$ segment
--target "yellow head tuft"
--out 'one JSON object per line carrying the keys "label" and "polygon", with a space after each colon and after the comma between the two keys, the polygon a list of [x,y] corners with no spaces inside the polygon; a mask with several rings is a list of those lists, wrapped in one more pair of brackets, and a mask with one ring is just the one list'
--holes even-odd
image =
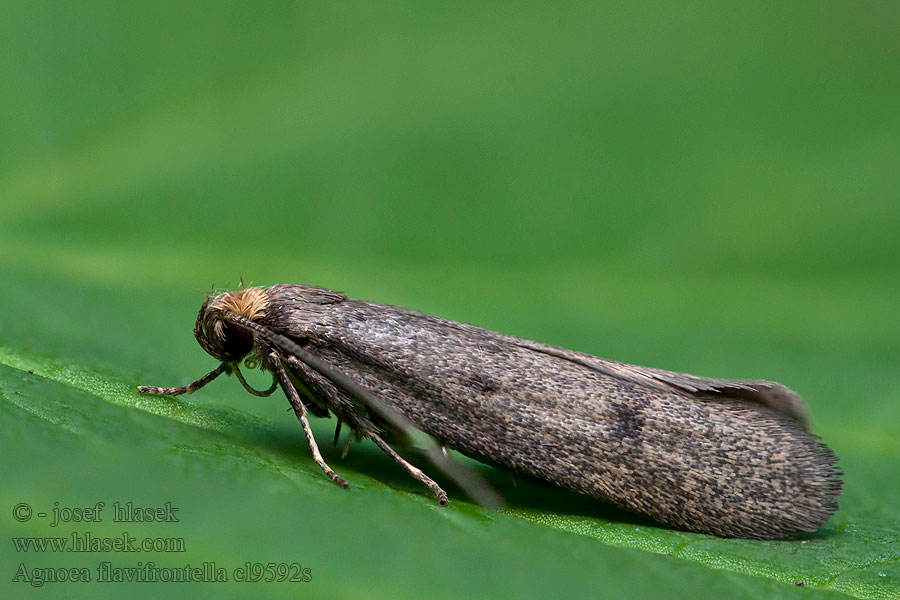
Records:
{"label": "yellow head tuft", "polygon": [[[264,291],[258,287],[249,287],[239,291],[223,293],[212,299],[207,310],[212,311],[230,312],[248,319],[254,320],[264,316],[269,302]],[[224,331],[221,319],[216,319],[213,324],[214,332],[220,339],[224,339]]]}

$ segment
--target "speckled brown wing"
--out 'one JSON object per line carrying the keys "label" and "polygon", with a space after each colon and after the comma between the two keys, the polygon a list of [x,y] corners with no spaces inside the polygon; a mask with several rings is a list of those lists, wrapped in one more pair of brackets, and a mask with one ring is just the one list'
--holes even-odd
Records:
{"label": "speckled brown wing", "polygon": [[739,398],[752,401],[793,418],[808,429],[808,412],[801,397],[790,389],[780,383],[763,380],[747,380],[711,378],[647,367],[614,361],[567,349],[509,336],[501,336],[511,343],[540,352],[575,362],[609,375],[644,386],[669,391],[675,390],[697,396],[706,396],[713,395],[724,400]]}
{"label": "speckled brown wing", "polygon": [[836,509],[841,484],[834,454],[801,426],[802,402],[786,388],[769,382],[709,379],[629,365],[521,339],[396,307],[340,298],[310,308],[293,302],[291,297],[272,292],[272,304],[287,308],[263,322],[274,331],[293,338],[432,436],[470,456],[511,468],[620,505],[677,527],[727,536],[775,538],[818,529]]}

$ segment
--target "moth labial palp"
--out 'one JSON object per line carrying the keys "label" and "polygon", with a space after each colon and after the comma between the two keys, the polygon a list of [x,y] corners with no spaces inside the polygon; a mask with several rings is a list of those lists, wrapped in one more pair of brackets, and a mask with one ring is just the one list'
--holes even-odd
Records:
{"label": "moth labial palp", "polygon": [[[201,307],[193,331],[200,346],[222,364],[192,384],[178,388],[140,387],[143,393],[176,394],[196,391],[223,373],[233,373],[250,392],[264,397],[280,385],[302,425],[315,462],[336,484],[347,485],[321,458],[307,415],[338,417],[333,443],[338,444],[342,422],[351,429],[343,444],[342,457],[353,437],[369,439],[445,503],[447,495],[436,482],[397,453],[385,440],[423,447],[430,462],[482,505],[497,505],[502,502],[474,471],[460,467],[446,453],[446,446],[481,461],[547,481],[645,515],[673,527],[722,536],[773,539],[819,529],[837,509],[842,484],[835,454],[807,429],[806,408],[801,398],[783,385],[769,381],[708,378],[623,363],[503,334],[398,307],[351,299],[341,293],[306,285],[282,284],[210,295]],[[273,374],[273,387],[256,391],[246,383],[236,364],[247,356]]]}

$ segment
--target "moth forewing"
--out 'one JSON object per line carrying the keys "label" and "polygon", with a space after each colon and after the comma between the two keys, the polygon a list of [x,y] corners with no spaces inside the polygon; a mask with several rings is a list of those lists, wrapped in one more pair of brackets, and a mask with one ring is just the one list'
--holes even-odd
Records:
{"label": "moth forewing", "polygon": [[475,458],[528,474],[650,516],[675,527],[733,537],[775,538],[818,529],[836,509],[841,486],[835,455],[804,428],[805,408],[800,397],[776,382],[713,379],[626,364],[514,337],[396,307],[349,299],[338,292],[302,285],[284,284],[210,296],[199,313],[194,333],[203,348],[225,365],[185,388],[141,388],[148,393],[190,392],[228,370],[249,352],[255,352],[263,368],[274,371],[303,425],[315,460],[327,472],[305,418],[306,409],[296,389],[299,382],[314,414],[332,411],[358,435],[368,438],[445,502],[446,495],[434,481],[395,452],[380,435],[388,430],[424,446],[433,463],[482,503],[496,503],[496,496],[481,482],[449,461],[441,448],[445,444]]}

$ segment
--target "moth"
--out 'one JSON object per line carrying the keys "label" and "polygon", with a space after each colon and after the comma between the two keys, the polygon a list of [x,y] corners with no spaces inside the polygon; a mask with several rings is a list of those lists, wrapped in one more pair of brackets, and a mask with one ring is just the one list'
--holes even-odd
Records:
{"label": "moth", "polygon": [[[483,505],[499,502],[492,489],[448,458],[446,447],[483,462],[530,475],[645,515],[673,527],[728,537],[771,539],[817,530],[837,510],[842,484],[835,454],[808,430],[803,399],[783,385],[771,381],[715,379],[622,363],[401,308],[358,300],[324,288],[294,284],[281,284],[210,295],[202,305],[193,331],[201,347],[221,364],[192,384],[174,388],[139,386],[141,393],[171,395],[194,392],[224,373],[233,374],[250,393],[267,397],[280,386],[301,423],[314,461],[341,488],[349,485],[323,461],[307,416],[336,417],[335,445],[345,423],[357,438],[368,438],[445,504],[448,495],[435,481],[396,452],[391,444],[420,445],[435,465]],[[239,368],[240,361],[273,373],[273,386],[260,392],[248,385]]]}

